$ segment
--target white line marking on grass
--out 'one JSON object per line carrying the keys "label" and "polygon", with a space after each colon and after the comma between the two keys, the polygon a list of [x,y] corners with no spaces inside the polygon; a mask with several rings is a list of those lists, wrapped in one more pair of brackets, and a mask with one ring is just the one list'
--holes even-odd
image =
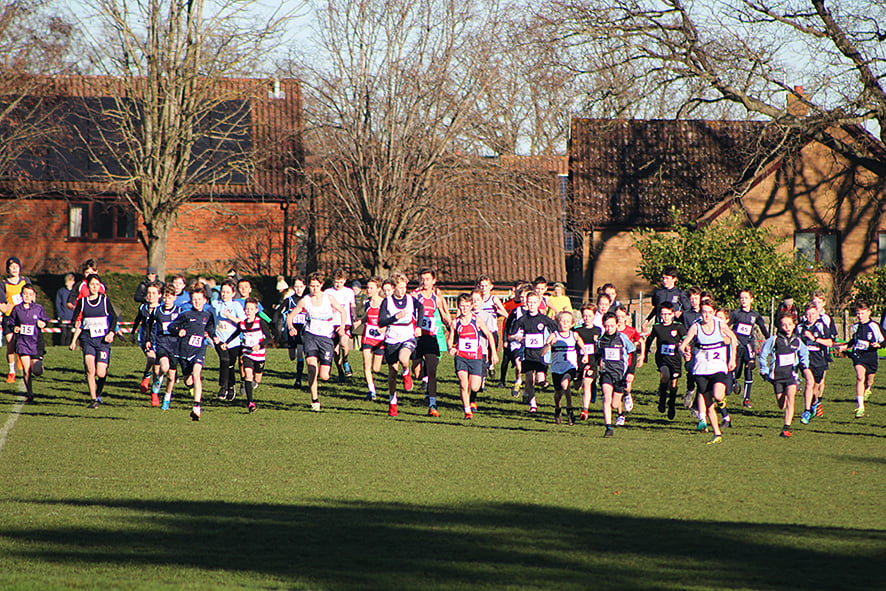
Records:
{"label": "white line marking on grass", "polygon": [[1,452],[6,443],[8,435],[21,414],[21,410],[24,406],[24,401],[20,400],[13,408],[9,417],[0,431],[0,452]]}

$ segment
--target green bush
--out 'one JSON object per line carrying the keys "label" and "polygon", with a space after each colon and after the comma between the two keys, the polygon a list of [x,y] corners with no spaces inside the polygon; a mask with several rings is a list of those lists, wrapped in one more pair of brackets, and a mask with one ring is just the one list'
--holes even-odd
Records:
{"label": "green bush", "polygon": [[643,256],[638,274],[651,283],[659,283],[664,267],[672,264],[677,266],[682,287],[696,285],[713,293],[718,303],[731,307],[737,306],[738,290],[747,287],[752,289],[758,301],[765,302],[774,297],[778,300],[789,294],[801,303],[818,285],[814,276],[791,256],[778,250],[783,241],[776,238],[766,229],[746,226],[741,216],[734,215],[722,221],[698,229],[676,224],[669,233],[643,229],[634,231],[633,240]]}

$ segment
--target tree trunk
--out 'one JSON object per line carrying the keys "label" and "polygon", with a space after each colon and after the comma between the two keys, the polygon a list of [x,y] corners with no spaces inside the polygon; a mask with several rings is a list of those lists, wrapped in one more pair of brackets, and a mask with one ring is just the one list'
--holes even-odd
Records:
{"label": "tree trunk", "polygon": [[147,257],[149,266],[153,266],[157,269],[158,277],[161,281],[165,281],[166,276],[168,236],[174,222],[174,217],[170,217],[162,219],[155,219],[150,224],[146,224],[147,235],[148,239],[147,244]]}

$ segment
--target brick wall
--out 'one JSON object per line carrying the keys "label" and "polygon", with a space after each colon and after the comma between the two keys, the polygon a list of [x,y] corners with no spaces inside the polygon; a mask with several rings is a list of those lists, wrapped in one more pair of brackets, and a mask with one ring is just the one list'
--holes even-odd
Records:
{"label": "brick wall", "polygon": [[[203,273],[223,274],[235,259],[241,272],[251,272],[250,266],[265,267],[272,273],[280,271],[282,255],[282,213],[277,203],[232,203],[207,202],[188,204],[183,207],[169,239],[167,255],[167,273],[182,272],[190,274]],[[21,259],[26,273],[47,272],[61,273],[78,268],[85,258],[97,258],[101,271],[131,273],[142,273],[146,266],[146,250],[141,241],[89,241],[68,239],[68,204],[62,200],[33,199],[7,202],[0,207],[0,256],[3,260],[14,255]]]}

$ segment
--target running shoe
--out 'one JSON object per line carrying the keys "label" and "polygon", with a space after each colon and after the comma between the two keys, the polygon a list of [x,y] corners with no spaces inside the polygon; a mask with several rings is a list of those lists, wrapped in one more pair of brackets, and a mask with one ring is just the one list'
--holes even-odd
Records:
{"label": "running shoe", "polygon": [[477,402],[473,401],[471,402],[470,403],[470,407],[472,410],[476,410],[478,409],[478,405]]}
{"label": "running shoe", "polygon": [[159,395],[162,385],[162,380],[163,380],[162,376],[156,376],[152,382],[151,391]]}
{"label": "running shoe", "polygon": [[253,413],[256,409],[256,405],[254,402],[250,402],[248,405],[248,411],[249,413]]}
{"label": "running shoe", "polygon": [[169,410],[170,406],[170,401],[164,399],[161,406],[161,410]]}
{"label": "running shoe", "polygon": [[[225,400],[229,402],[234,401],[236,397],[237,393],[237,386],[230,386],[227,391]],[[245,394],[245,390],[243,393]]]}
{"label": "running shoe", "polygon": [[624,426],[626,421],[625,416],[623,415],[619,415],[616,419],[615,425],[618,426]]}
{"label": "running shoe", "polygon": [[146,376],[141,380],[139,388],[140,389],[140,393],[145,394],[147,393],[150,386],[150,376]]}
{"label": "running shoe", "polygon": [[87,408],[90,409],[95,409],[99,407],[101,403],[96,399],[93,399],[88,403]]}
{"label": "running shoe", "polygon": [[535,413],[537,412],[537,408],[536,406],[532,406],[529,408],[529,412],[531,413]]}
{"label": "running shoe", "polygon": [[693,420],[697,421],[700,420],[701,416],[697,410],[697,409],[694,408],[690,410],[691,417],[692,415]]}
{"label": "running shoe", "polygon": [[667,414],[667,416],[669,420],[673,420],[675,418],[676,414],[676,405],[675,401],[670,401],[668,405]]}
{"label": "running shoe", "polygon": [[731,417],[728,415],[724,417],[721,423],[721,427],[725,429],[727,428],[731,428],[732,424],[731,421]]}
{"label": "running shoe", "polygon": [[151,406],[154,407],[160,406],[161,402],[160,403],[159,395],[156,393],[152,392],[151,395]]}
{"label": "running shoe", "polygon": [[819,402],[814,403],[812,409],[814,416],[819,418],[823,416],[823,410],[821,401],[817,401]]}
{"label": "running shoe", "polygon": [[683,403],[684,407],[688,409],[692,409],[696,394],[694,390],[688,390],[685,394],[683,398]]}
{"label": "running shoe", "polygon": [[707,432],[708,430],[708,426],[705,420],[700,420],[697,425],[697,431],[702,432]]}
{"label": "running shoe", "polygon": [[866,388],[864,392],[863,398],[865,402],[869,401],[869,399],[871,395],[871,388]]}
{"label": "running shoe", "polygon": [[749,398],[744,398],[742,403],[744,408],[752,408],[751,402]]}
{"label": "running shoe", "polygon": [[428,412],[428,416],[433,417],[439,417],[439,413],[438,409],[434,406],[430,406]]}
{"label": "running shoe", "polygon": [[228,400],[227,399],[228,392],[226,387],[221,387],[219,390],[218,395],[218,399],[222,401]]}
{"label": "running shoe", "polygon": [[783,429],[780,434],[780,437],[784,438],[788,438],[792,437],[792,432],[788,429]]}
{"label": "running shoe", "polygon": [[348,361],[344,361],[343,366],[345,376],[350,377],[354,374],[353,373],[350,363]]}
{"label": "running shoe", "polygon": [[472,419],[473,417],[473,413],[471,412],[466,412],[464,416],[465,419]]}
{"label": "running shoe", "polygon": [[511,393],[512,397],[517,398],[521,397],[521,389],[516,386],[512,388]]}
{"label": "running shoe", "polygon": [[611,426],[607,426],[603,435],[603,437],[613,437],[614,433],[613,429]]}
{"label": "running shoe", "polygon": [[413,387],[413,379],[410,371],[403,374],[403,382],[405,391],[411,392]]}
{"label": "running shoe", "polygon": [[202,408],[198,405],[194,405],[190,413],[190,416],[193,421],[199,421],[201,417],[202,413]]}
{"label": "running shoe", "polygon": [[722,443],[723,439],[722,435],[714,435],[711,440],[710,440],[705,444],[710,445],[718,444]]}
{"label": "running shoe", "polygon": [[314,412],[320,412],[321,408],[320,402],[318,401],[312,401],[311,404],[311,410]]}
{"label": "running shoe", "polygon": [[631,412],[634,408],[634,402],[631,394],[632,393],[628,392],[624,394],[623,402],[624,400],[624,408],[625,412]]}
{"label": "running shoe", "polygon": [[376,392],[370,391],[369,391],[366,396],[366,400],[369,401],[374,401],[378,398]]}
{"label": "running shoe", "polygon": [[800,420],[803,425],[808,424],[812,416],[811,412],[808,410],[804,410],[804,411],[801,415]]}
{"label": "running shoe", "polygon": [[554,417],[554,419],[555,423],[559,425],[562,424],[562,408],[558,407],[559,408],[555,408]]}
{"label": "running shoe", "polygon": [[567,412],[567,424],[570,426],[574,426],[575,422],[575,417],[574,413],[572,409],[568,409]]}
{"label": "running shoe", "polygon": [[502,389],[506,389],[507,387],[506,383],[502,381],[498,383],[497,386],[498,387]]}
{"label": "running shoe", "polygon": [[589,416],[589,411],[587,410],[582,410],[580,413],[579,417],[581,421],[585,421],[588,420]]}
{"label": "running shoe", "polygon": [[6,383],[10,384],[15,383],[16,379],[16,373],[9,373],[6,380]]}
{"label": "running shoe", "polygon": [[398,416],[398,411],[397,404],[390,404],[389,407],[389,413],[388,411],[389,416],[394,417]]}
{"label": "running shoe", "polygon": [[865,416],[865,409],[863,408],[858,408],[855,413],[855,418],[861,418]]}

